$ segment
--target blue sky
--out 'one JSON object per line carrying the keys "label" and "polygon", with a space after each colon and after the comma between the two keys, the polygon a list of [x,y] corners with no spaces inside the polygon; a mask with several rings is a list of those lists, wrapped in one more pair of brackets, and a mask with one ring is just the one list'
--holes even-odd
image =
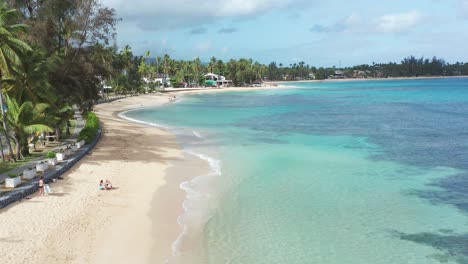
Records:
{"label": "blue sky", "polygon": [[430,57],[435,56],[441,57],[452,63],[458,61],[468,61],[468,0],[401,0],[383,1],[361,0],[347,1],[341,0],[165,0],[101,0],[104,5],[115,8],[121,21],[118,25],[118,46],[131,45],[135,54],[143,55],[147,50],[152,51],[152,56],[167,54],[176,59],[192,59],[198,56],[205,62],[212,56],[226,61],[232,58],[251,58],[262,63],[276,62],[286,64],[302,61],[315,66],[346,66],[358,64],[377,62],[399,61],[404,57],[410,55]]}

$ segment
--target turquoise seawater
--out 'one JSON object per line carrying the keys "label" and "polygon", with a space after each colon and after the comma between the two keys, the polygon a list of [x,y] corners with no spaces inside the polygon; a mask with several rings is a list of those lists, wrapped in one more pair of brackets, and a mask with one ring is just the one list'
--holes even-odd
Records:
{"label": "turquoise seawater", "polygon": [[[197,215],[203,235],[195,253],[186,248],[179,248],[181,257],[199,253],[204,258],[202,262],[211,264],[228,263],[233,264],[258,263],[273,264],[318,263],[323,264],[468,263],[468,79],[437,79],[433,80],[375,81],[323,83],[294,83],[291,89],[219,93],[186,96],[180,102],[153,109],[147,109],[125,113],[128,117],[168,126],[176,133],[188,153],[199,155],[212,163],[214,171],[211,175],[200,177],[184,186],[193,191],[186,204],[187,212],[181,222],[190,223],[190,208]],[[220,163],[220,174],[216,172],[218,159]],[[200,218],[201,209],[206,216]],[[185,236],[192,231],[188,227]]]}

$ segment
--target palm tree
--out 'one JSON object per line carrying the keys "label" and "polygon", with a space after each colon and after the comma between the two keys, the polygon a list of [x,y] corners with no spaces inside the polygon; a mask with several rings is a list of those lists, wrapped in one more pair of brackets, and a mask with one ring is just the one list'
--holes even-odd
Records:
{"label": "palm tree", "polygon": [[120,53],[120,57],[122,61],[123,67],[126,75],[128,75],[131,68],[132,68],[133,64],[132,60],[133,58],[133,53],[131,47],[128,45],[126,45]]}
{"label": "palm tree", "polygon": [[[13,151],[9,137],[9,131],[6,116],[7,109],[5,108],[3,96],[2,81],[4,77],[10,77],[12,68],[20,65],[21,61],[19,55],[31,50],[31,48],[24,42],[17,38],[17,35],[25,30],[26,25],[20,24],[11,24],[12,20],[16,15],[16,9],[9,9],[6,3],[2,2],[0,5],[0,106],[2,114],[2,121],[8,147],[11,155]],[[16,163],[16,158],[12,155],[14,160]]]}
{"label": "palm tree", "polygon": [[154,77],[156,73],[156,68],[153,63],[148,69],[150,84],[151,91],[153,91],[155,87]]}
{"label": "palm tree", "polygon": [[197,57],[194,61],[193,68],[194,66],[195,76],[196,76],[195,78],[197,86],[201,85],[200,84],[200,73],[202,66],[201,61],[199,57]]}
{"label": "palm tree", "polygon": [[302,81],[303,78],[303,71],[305,63],[306,62],[303,61],[299,62],[298,66],[300,73],[300,77]]}
{"label": "palm tree", "polygon": [[42,106],[39,104],[35,106],[44,108],[40,111],[36,110],[36,113],[42,116],[38,121],[50,127],[55,129],[56,140],[60,141],[61,127],[66,124],[66,134],[70,136],[70,130],[69,132],[70,124],[69,120],[73,118],[74,112],[75,112],[72,106],[65,104],[64,106],[56,107],[50,107],[46,104],[42,104]]}
{"label": "palm tree", "polygon": [[15,79],[4,80],[4,91],[8,92],[9,95],[14,97],[19,102],[30,101],[34,103],[45,102],[52,104],[54,104],[57,98],[49,82],[49,74],[53,66],[53,62],[54,58],[48,59],[45,58],[45,53],[36,49],[30,52],[27,52],[22,60],[22,65],[15,68]]}
{"label": "palm tree", "polygon": [[5,161],[5,153],[3,153],[3,141],[1,136],[0,139],[0,146],[2,154],[2,160]]}
{"label": "palm tree", "polygon": [[156,72],[157,74],[161,73],[159,71],[159,65],[161,65],[162,59],[160,56],[157,56],[156,61],[157,66],[156,67]]}
{"label": "palm tree", "polygon": [[217,60],[215,57],[212,57],[210,60],[209,66],[210,68],[210,72],[214,74],[215,69]]}
{"label": "palm tree", "polygon": [[149,70],[149,65],[147,64],[146,63],[147,58],[149,58],[151,54],[150,50],[149,52],[148,50],[143,58],[142,56],[141,59],[140,63],[138,67],[138,72],[142,77],[146,78],[150,69]]}
{"label": "palm tree", "polygon": [[163,78],[162,83],[163,81],[163,86],[166,87],[167,80],[168,76],[168,72],[170,69],[171,65],[171,59],[169,55],[167,54],[166,53],[163,57]]}
{"label": "palm tree", "polygon": [[23,154],[27,154],[29,150],[28,147],[27,136],[36,133],[49,132],[53,132],[52,128],[44,124],[47,121],[44,113],[49,106],[48,104],[41,103],[34,105],[29,101],[20,104],[13,98],[6,96],[6,101],[8,108],[8,112],[3,115],[3,116],[7,121],[12,130],[17,149],[17,158],[20,159]]}

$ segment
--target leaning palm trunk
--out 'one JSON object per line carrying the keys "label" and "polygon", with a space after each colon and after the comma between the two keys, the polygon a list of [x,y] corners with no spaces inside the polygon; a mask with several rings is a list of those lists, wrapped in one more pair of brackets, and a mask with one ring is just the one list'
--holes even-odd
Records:
{"label": "leaning palm trunk", "polygon": [[67,122],[66,125],[66,135],[70,135],[71,134],[70,131],[70,127],[71,125],[69,120],[65,121]]}
{"label": "leaning palm trunk", "polygon": [[2,113],[2,121],[6,139],[7,144],[9,149],[10,155],[13,159],[15,163],[17,161],[14,155],[14,154],[9,137],[9,133],[6,116],[6,112],[4,106],[3,94],[2,79],[2,75],[0,71],[0,106]]}
{"label": "leaning palm trunk", "polygon": [[5,161],[4,150],[3,142],[0,134],[0,145],[1,151],[2,161]]}
{"label": "leaning palm trunk", "polygon": [[60,133],[61,135],[60,127],[57,125],[55,128],[55,141],[60,141]]}
{"label": "leaning palm trunk", "polygon": [[20,143],[21,139],[18,139],[18,137],[16,134],[13,138],[14,142],[15,141],[17,152],[17,159],[20,160],[22,159],[22,155],[21,151],[22,147]]}

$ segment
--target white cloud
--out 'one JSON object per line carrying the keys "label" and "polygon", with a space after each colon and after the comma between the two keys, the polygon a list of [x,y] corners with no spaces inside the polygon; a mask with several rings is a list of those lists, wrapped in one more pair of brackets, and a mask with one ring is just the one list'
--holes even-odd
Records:
{"label": "white cloud", "polygon": [[375,28],[374,28],[376,32],[387,33],[400,33],[405,32],[411,29],[420,24],[423,20],[424,16],[420,12],[416,11],[410,11],[412,12],[395,14],[385,15],[380,17],[376,19],[375,24]]}
{"label": "white cloud", "polygon": [[425,16],[419,12],[415,11],[405,13],[391,14],[383,15],[379,17],[371,18],[364,18],[356,14],[353,14],[346,17],[331,25],[327,25],[315,24],[309,31],[322,33],[335,32],[367,33],[402,33],[407,32],[419,25],[424,21]]}
{"label": "white cloud", "polygon": [[194,50],[199,53],[205,53],[211,50],[212,48],[212,42],[208,40],[209,41],[204,41],[200,43],[194,47]]}
{"label": "white cloud", "polygon": [[310,4],[315,0],[173,0],[169,1],[165,0],[135,0],[131,1],[125,0],[102,0],[102,4],[116,9],[119,17],[123,18],[124,22],[133,22],[140,28],[144,30],[152,30],[171,29],[179,27],[192,26],[198,26],[207,22],[218,19],[229,18],[250,17],[264,14],[273,10],[283,10],[291,8],[300,8]]}
{"label": "white cloud", "polygon": [[361,28],[364,24],[363,25],[362,21],[358,15],[353,14],[351,15],[346,17],[331,25],[326,26],[328,25],[315,24],[311,29],[310,27],[310,31],[322,33],[334,32],[338,32],[349,31]]}

